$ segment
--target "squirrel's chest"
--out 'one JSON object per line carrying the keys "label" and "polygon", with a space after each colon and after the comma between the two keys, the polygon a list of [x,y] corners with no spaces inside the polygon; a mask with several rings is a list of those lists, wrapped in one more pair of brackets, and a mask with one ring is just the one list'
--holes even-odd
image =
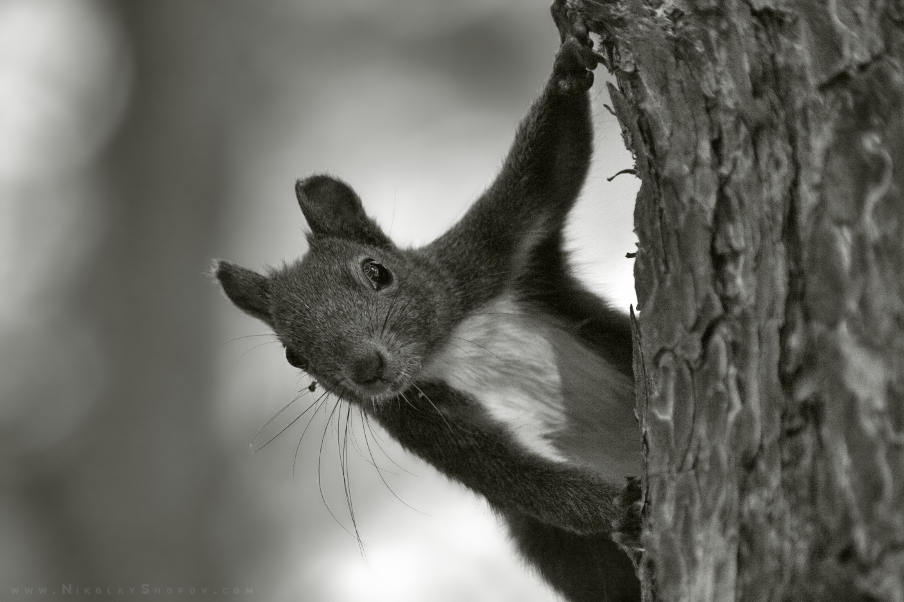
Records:
{"label": "squirrel's chest", "polygon": [[639,444],[625,435],[636,430],[633,408],[633,387],[631,380],[601,358],[568,331],[544,316],[536,316],[513,300],[503,297],[467,317],[454,329],[445,345],[432,355],[422,374],[425,379],[439,381],[467,395],[479,403],[494,420],[501,424],[524,450],[554,462],[569,462],[587,465],[616,478],[638,473],[640,457]]}

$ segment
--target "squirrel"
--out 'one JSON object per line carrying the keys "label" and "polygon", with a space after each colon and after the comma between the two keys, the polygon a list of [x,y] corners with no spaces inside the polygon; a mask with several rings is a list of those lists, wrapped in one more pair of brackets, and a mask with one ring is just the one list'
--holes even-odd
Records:
{"label": "squirrel", "polygon": [[494,182],[451,229],[423,248],[400,249],[365,212],[361,200],[349,185],[329,175],[314,175],[296,183],[296,196],[309,227],[309,251],[299,260],[262,274],[219,259],[212,269],[225,294],[238,308],[272,328],[283,345],[288,363],[312,376],[328,392],[362,409],[409,451],[482,496],[504,520],[518,550],[556,590],[573,602],[640,600],[640,586],[630,557],[611,538],[632,542],[639,528],[637,479],[642,470],[641,438],[634,411],[631,328],[629,318],[583,287],[569,271],[562,230],[585,180],[592,151],[592,128],[588,93],[599,58],[583,21],[569,12],[564,0],[556,0],[550,8],[561,38],[551,77],[518,128],[514,142]]}

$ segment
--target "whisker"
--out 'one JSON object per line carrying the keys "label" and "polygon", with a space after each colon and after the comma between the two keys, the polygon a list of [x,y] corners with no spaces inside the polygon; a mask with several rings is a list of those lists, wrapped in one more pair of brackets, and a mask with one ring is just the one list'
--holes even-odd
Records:
{"label": "whisker", "polygon": [[362,421],[362,433],[364,434],[366,447],[370,458],[362,455],[363,459],[377,469],[378,473],[386,472],[387,473],[396,476],[401,476],[400,474],[381,467],[377,464],[370,447],[367,433],[368,429],[372,429],[371,425],[367,422],[367,418],[362,408],[359,405],[357,408]]}
{"label": "whisker", "polygon": [[381,328],[380,334],[381,340],[385,334],[387,324],[392,313],[393,308],[396,302],[401,291],[401,287],[399,286],[394,293],[392,299],[388,308],[387,309]]}
{"label": "whisker", "polygon": [[293,460],[293,468],[292,472],[294,480],[296,470],[298,454],[305,435],[318,411],[325,405],[328,394],[331,392],[332,388],[323,392],[308,409],[316,404],[317,406],[307,422],[298,442]]}
{"label": "whisker", "polygon": [[258,430],[249,442],[249,446],[253,447],[254,442],[266,428],[267,428],[276,420],[292,405],[302,397],[304,396],[307,391],[303,391],[297,395],[280,409],[269,419]]}
{"label": "whisker", "polygon": [[249,338],[270,336],[268,337],[276,337],[275,333],[263,333],[259,334],[253,334],[235,337],[231,339],[220,344],[220,346],[224,346],[230,343],[235,341]]}
{"label": "whisker", "polygon": [[420,412],[420,409],[418,408],[414,405],[408,400],[407,396],[405,396],[404,392],[400,392],[400,395],[405,402],[416,411]]}
{"label": "whisker", "polygon": [[[361,429],[364,435],[367,448],[373,461],[372,464],[377,470],[378,475],[385,486],[395,498],[409,508],[426,516],[433,516],[414,507],[397,495],[382,475],[382,469],[376,465],[376,461],[371,450],[367,433],[368,429],[372,431],[371,425],[366,421],[366,417],[361,409],[359,408],[361,415],[364,420],[364,428]],[[399,475],[390,471],[385,471],[398,477]]]}
{"label": "whisker", "polygon": [[[319,398],[314,401],[301,413],[297,416],[259,447],[252,450],[252,453],[256,453],[260,451],[289,428],[316,405],[323,398],[323,394]],[[277,413],[277,415],[270,419],[265,426],[261,427],[250,443],[252,446],[254,441],[260,433],[263,430],[281,413],[289,406],[286,406]],[[289,405],[299,398],[302,396],[300,396],[295,398]]]}
{"label": "whisker", "polygon": [[496,354],[485,347],[473,341],[460,337],[451,337],[457,340],[465,342],[473,345],[489,353],[501,361],[505,361]]}
{"label": "whisker", "polygon": [[[350,517],[355,535],[361,555],[365,553],[363,541],[358,530],[353,501],[350,479],[348,460],[348,432],[350,420],[350,404],[346,404],[346,413],[344,434],[341,443],[339,443],[339,449],[340,465],[345,493]],[[339,437],[338,420],[337,422],[337,444],[339,441]],[[341,420],[341,409],[340,411],[339,420]]]}
{"label": "whisker", "polygon": [[384,456],[398,468],[408,474],[419,478],[419,475],[411,472],[396,462],[385,450],[380,443],[381,438],[378,432],[374,430],[370,421],[370,417],[365,413],[364,414],[365,422],[370,429],[371,434],[374,438],[374,441],[378,448]]}
{"label": "whisker", "polygon": [[450,434],[454,435],[455,433],[445,416],[438,408],[430,398],[417,384],[413,383],[414,388],[416,388],[421,396],[429,402],[430,404],[436,411],[446,425],[450,433]]}
{"label": "whisker", "polygon": [[257,349],[266,345],[275,344],[279,344],[279,341],[269,341],[256,345],[243,353],[233,362],[230,368],[234,368],[237,363],[243,358],[251,352]]}
{"label": "whisker", "polygon": [[327,420],[321,440],[318,455],[317,470],[318,488],[321,499],[324,505],[337,524],[347,533],[358,541],[359,545],[362,545],[359,535],[348,530],[340,521],[326,500],[322,485],[322,456],[324,443],[333,417],[342,402],[341,396],[337,396],[337,400]]}
{"label": "whisker", "polygon": [[[386,326],[391,316],[401,291],[401,287],[399,287],[394,295],[390,306],[387,310],[381,329],[380,335],[381,339],[385,336]],[[419,278],[422,282],[426,277],[424,271],[426,267],[416,262],[414,271],[411,275],[416,278]],[[414,296],[409,296],[405,306],[401,311],[404,311],[414,298]]]}

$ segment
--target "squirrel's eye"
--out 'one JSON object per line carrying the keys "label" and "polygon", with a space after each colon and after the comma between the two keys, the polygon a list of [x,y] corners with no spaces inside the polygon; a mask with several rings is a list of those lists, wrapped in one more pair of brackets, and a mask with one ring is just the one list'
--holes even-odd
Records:
{"label": "squirrel's eye", "polygon": [[369,258],[362,261],[361,266],[363,272],[369,281],[374,290],[379,290],[388,286],[392,283],[392,273],[383,265],[372,259]]}
{"label": "squirrel's eye", "polygon": [[308,364],[306,360],[298,354],[292,350],[287,348],[285,354],[287,362],[294,367],[299,368],[297,369],[307,370]]}

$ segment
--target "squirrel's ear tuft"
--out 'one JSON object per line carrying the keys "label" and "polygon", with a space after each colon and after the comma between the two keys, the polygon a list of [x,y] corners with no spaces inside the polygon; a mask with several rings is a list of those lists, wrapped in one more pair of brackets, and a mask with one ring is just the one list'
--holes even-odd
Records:
{"label": "squirrel's ear tuft", "polygon": [[253,271],[224,260],[215,260],[212,267],[212,274],[217,279],[226,295],[239,309],[272,327],[269,281],[266,277]]}
{"label": "squirrel's ear tuft", "polygon": [[369,244],[380,247],[392,246],[392,242],[372,219],[365,214],[360,197],[345,183],[328,175],[315,175],[303,180],[298,180],[295,188],[298,201],[302,211],[314,236],[331,237]]}

